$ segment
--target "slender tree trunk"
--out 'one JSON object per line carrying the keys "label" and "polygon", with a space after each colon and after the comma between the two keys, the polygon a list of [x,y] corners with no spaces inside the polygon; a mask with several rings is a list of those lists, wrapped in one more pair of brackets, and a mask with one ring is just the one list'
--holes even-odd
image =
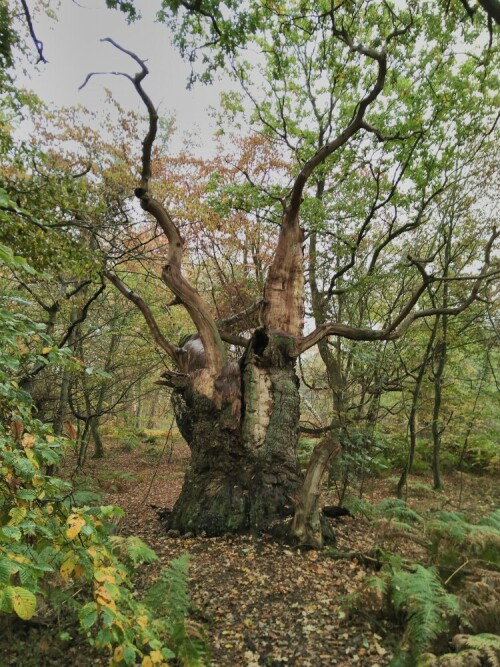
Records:
{"label": "slender tree trunk", "polygon": [[147,426],[148,429],[152,429],[155,425],[156,421],[156,411],[159,401],[159,393],[155,392],[151,398],[149,409],[148,419]]}
{"label": "slender tree trunk", "polygon": [[[59,435],[62,434],[64,424],[67,419],[69,403],[69,396],[71,380],[71,372],[65,367],[63,369],[58,403],[54,418],[54,432]],[[67,345],[71,351],[73,351],[75,340],[76,329],[73,328],[68,338]],[[71,312],[70,323],[72,327],[79,316],[79,311],[74,307]]]}
{"label": "slender tree trunk", "polygon": [[434,490],[441,490],[442,484],[440,468],[441,440],[444,428],[440,423],[440,417],[442,401],[442,392],[443,378],[447,354],[447,343],[446,339],[447,331],[447,324],[445,323],[446,315],[443,315],[443,324],[442,326],[443,338],[437,346],[436,354],[438,362],[434,378],[434,399],[432,429],[433,447],[432,466]]}
{"label": "slender tree trunk", "polygon": [[427,368],[431,359],[434,344],[439,326],[439,318],[436,317],[426,347],[423,359],[418,371],[412,395],[412,402],[408,419],[409,441],[409,448],[407,462],[401,474],[397,487],[396,494],[398,498],[402,498],[404,494],[404,489],[406,485],[408,474],[410,474],[413,466],[416,449],[416,439],[417,430],[416,426],[417,420],[417,416],[420,400],[421,391]]}
{"label": "slender tree trunk", "polygon": [[319,510],[319,503],[322,487],[322,483],[330,462],[340,451],[340,445],[331,435],[327,435],[314,449],[311,458],[296,508],[291,528],[291,534],[301,544],[319,548],[323,546],[325,537],[333,538],[333,534],[327,535],[329,527],[326,521],[322,521],[322,516]]}
{"label": "slender tree trunk", "polygon": [[86,457],[90,439],[90,420],[85,420],[84,427],[80,434],[77,464],[77,468],[81,469],[85,465]]}
{"label": "slender tree trunk", "polygon": [[135,428],[140,430],[142,423],[142,383],[140,379],[135,388],[136,397],[135,410]]}
{"label": "slender tree trunk", "polygon": [[[434,401],[432,426],[433,448],[432,465],[434,489],[439,491],[442,487],[440,464],[442,435],[444,428],[440,423],[440,417],[442,401],[442,391],[445,367],[447,359],[448,337],[448,315],[443,313],[440,317],[441,323],[441,336],[435,351],[435,359],[437,363],[434,374]],[[448,277],[451,260],[451,228],[445,232],[444,263],[443,274],[444,278]],[[445,281],[442,288],[442,306],[444,310],[449,306],[449,283]]]}
{"label": "slender tree trunk", "polygon": [[98,416],[93,416],[90,420],[90,429],[94,443],[94,452],[92,458],[96,459],[103,458],[105,454],[103,441],[102,440],[99,429],[99,424],[100,420]]}

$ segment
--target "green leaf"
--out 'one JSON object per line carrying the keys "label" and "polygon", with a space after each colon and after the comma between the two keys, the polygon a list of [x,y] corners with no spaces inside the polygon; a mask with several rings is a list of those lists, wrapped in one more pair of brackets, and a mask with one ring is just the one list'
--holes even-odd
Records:
{"label": "green leaf", "polygon": [[1,534],[9,540],[18,541],[21,539],[22,535],[21,530],[16,526],[5,526],[0,529]]}
{"label": "green leaf", "polygon": [[2,556],[0,559],[0,584],[8,584],[13,573],[17,572],[18,568],[16,564],[8,558]]}
{"label": "green leaf", "polygon": [[[5,207],[13,205],[13,203],[8,196],[7,192],[2,188],[0,188],[0,206]],[[3,246],[0,246],[0,254],[2,250]]]}
{"label": "green leaf", "polygon": [[90,629],[96,622],[98,617],[97,606],[96,602],[91,602],[84,605],[80,610],[79,614],[79,618],[81,625],[84,630]]}
{"label": "green leaf", "polygon": [[126,664],[130,666],[134,665],[135,664],[136,656],[136,652],[132,646],[129,645],[124,648],[124,652],[123,659]]}

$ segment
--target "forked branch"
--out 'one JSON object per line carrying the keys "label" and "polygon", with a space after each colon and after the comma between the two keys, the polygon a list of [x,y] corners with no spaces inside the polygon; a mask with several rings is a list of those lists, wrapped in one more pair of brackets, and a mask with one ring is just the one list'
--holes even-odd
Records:
{"label": "forked branch", "polygon": [[[139,72],[133,76],[127,73],[119,72],[112,73],[126,78],[131,82],[146,108],[148,115],[148,129],[142,144],[141,175],[141,185],[135,191],[135,195],[139,198],[142,208],[153,216],[169,240],[168,259],[162,270],[162,279],[173,293],[178,301],[185,307],[198,331],[205,351],[206,367],[214,378],[220,373],[225,362],[225,350],[215,322],[200,295],[185,279],[182,274],[182,262],[184,242],[173,220],[165,207],[150,194],[149,189],[151,177],[152,151],[158,128],[158,115],[152,100],[142,87],[142,82],[149,72],[145,62],[134,53],[121,46],[110,38],[102,39],[133,59],[140,67]],[[178,348],[172,345],[161,333],[146,303],[126,286],[114,273],[105,270],[105,275],[128,299],[135,303],[142,313],[155,340],[173,359],[177,361]],[[80,88],[84,87],[91,77],[99,73],[90,73]]]}
{"label": "forked branch", "polygon": [[415,259],[409,258],[421,271],[422,283],[415,291],[397,317],[386,327],[382,329],[368,329],[352,327],[339,323],[325,323],[306,336],[298,340],[292,356],[298,356],[315,345],[325,337],[334,336],[361,341],[392,340],[401,337],[417,319],[439,315],[457,315],[467,309],[479,296],[479,292],[484,281],[493,274],[490,270],[492,261],[491,255],[494,242],[500,236],[500,232],[495,227],[485,247],[483,267],[480,272],[472,278],[474,282],[468,297],[454,307],[437,307],[415,311],[414,309],[420,297],[431,283],[440,282],[441,278],[428,275]]}
{"label": "forked branch", "polygon": [[140,310],[157,345],[167,353],[173,361],[177,362],[179,349],[171,344],[163,335],[150,308],[142,298],[125,284],[116,274],[111,271],[106,269],[103,273],[108,280],[130,301]]}
{"label": "forked branch", "polygon": [[25,17],[28,27],[29,32],[35,46],[36,50],[38,54],[38,62],[48,63],[45,57],[43,51],[44,46],[42,41],[38,39],[34,28],[30,11],[26,0],[21,0],[21,3]]}
{"label": "forked branch", "polygon": [[[381,140],[390,138],[385,138],[370,125],[363,121],[366,111],[371,103],[375,101],[383,90],[387,73],[387,56],[384,50],[379,51],[354,44],[346,33],[337,31],[336,36],[340,37],[347,45],[351,52],[359,53],[376,62],[377,66],[377,78],[372,88],[367,94],[357,105],[351,121],[345,129],[331,141],[318,150],[303,166],[295,180],[292,189],[290,205],[290,218],[295,217],[298,213],[301,204],[304,187],[315,169],[331,155],[345,145],[349,139],[355,135],[362,128],[374,133]],[[395,139],[401,137],[389,137]]]}

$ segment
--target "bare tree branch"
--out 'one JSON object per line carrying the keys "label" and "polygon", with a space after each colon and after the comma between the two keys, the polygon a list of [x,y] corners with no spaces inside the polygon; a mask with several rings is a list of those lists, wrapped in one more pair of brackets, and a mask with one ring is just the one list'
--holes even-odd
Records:
{"label": "bare tree branch", "polygon": [[[169,240],[168,259],[162,270],[162,278],[164,282],[185,307],[197,329],[205,351],[206,367],[214,378],[220,373],[225,363],[225,350],[215,322],[199,293],[186,280],[182,274],[182,260],[184,248],[184,242],[174,222],[165,207],[149,193],[151,174],[152,148],[157,134],[158,124],[158,114],[151,99],[142,87],[142,82],[149,72],[144,60],[118,44],[110,38],[102,39],[133,59],[140,67],[140,71],[134,76],[124,73],[115,73],[126,77],[132,84],[147,109],[149,123],[147,132],[142,144],[142,157],[141,186],[135,189],[135,195],[139,198],[142,208],[153,216]],[[162,335],[152,317],[151,311],[143,300],[135,294],[133,300],[129,295],[130,289],[112,273],[106,274],[110,281],[126,296],[140,308],[157,342],[172,356],[176,349]],[[85,84],[92,75],[88,75]]]}
{"label": "bare tree branch", "polygon": [[494,20],[497,25],[500,25],[500,0],[478,0],[479,3],[484,10],[492,20]]}
{"label": "bare tree branch", "polygon": [[36,50],[38,54],[38,62],[48,63],[43,53],[44,46],[42,41],[37,38],[34,28],[30,11],[26,0],[21,0],[21,2],[26,20],[28,26],[29,32],[35,46]]}
{"label": "bare tree branch", "polygon": [[[363,127],[364,116],[368,107],[379,95],[383,89],[387,72],[387,57],[385,51],[379,51],[354,44],[345,31],[334,30],[334,34],[342,39],[353,53],[360,53],[373,60],[377,63],[378,69],[376,81],[369,93],[358,103],[352,119],[348,126],[334,139],[322,147],[305,163],[295,180],[292,189],[290,204],[290,217],[296,216],[299,210],[305,185],[316,167],[323,163],[326,159],[340,148]],[[373,133],[376,129],[365,124]]]}
{"label": "bare tree branch", "polygon": [[141,312],[156,343],[170,356],[173,361],[177,362],[179,349],[173,345],[163,336],[151,310],[144,300],[138,294],[134,292],[115,274],[111,271],[106,269],[103,273],[106,277],[124,296],[138,307]]}

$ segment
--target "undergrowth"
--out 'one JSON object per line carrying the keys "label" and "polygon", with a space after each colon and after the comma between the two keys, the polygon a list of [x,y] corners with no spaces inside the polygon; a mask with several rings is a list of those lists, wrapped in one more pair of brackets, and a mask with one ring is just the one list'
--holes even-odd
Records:
{"label": "undergrowth", "polygon": [[[183,665],[196,667],[207,663],[204,639],[199,628],[188,620],[189,602],[187,591],[187,558],[174,561],[170,568],[162,571],[159,581],[143,599],[139,599],[132,583],[133,572],[140,566],[157,560],[156,554],[137,537],[110,536],[110,527],[123,510],[112,506],[90,506],[99,496],[77,493],[70,483],[48,473],[60,465],[68,440],[54,434],[51,428],[36,418],[31,396],[19,387],[17,377],[33,364],[67,364],[78,370],[69,350],[59,350],[44,333],[42,327],[24,315],[16,314],[5,299],[0,305],[0,614],[26,622],[53,616],[69,616],[79,620],[81,630],[89,643],[110,657],[110,665],[167,666],[169,660],[176,659]],[[8,249],[0,245],[0,261],[17,271],[32,270]]]}
{"label": "undergrowth", "polygon": [[[440,666],[455,667],[497,667],[500,663],[500,521],[499,509],[473,523],[463,514],[442,511],[423,516],[407,506],[403,500],[387,499],[376,505],[356,499],[346,503],[349,508],[373,522],[377,532],[381,572],[369,579],[363,591],[350,599],[349,606],[391,615],[403,624],[403,637],[390,667]],[[397,540],[402,540],[406,546],[412,542],[420,549],[422,562],[408,562],[397,553]],[[456,650],[453,654],[438,655],[451,646]]]}

